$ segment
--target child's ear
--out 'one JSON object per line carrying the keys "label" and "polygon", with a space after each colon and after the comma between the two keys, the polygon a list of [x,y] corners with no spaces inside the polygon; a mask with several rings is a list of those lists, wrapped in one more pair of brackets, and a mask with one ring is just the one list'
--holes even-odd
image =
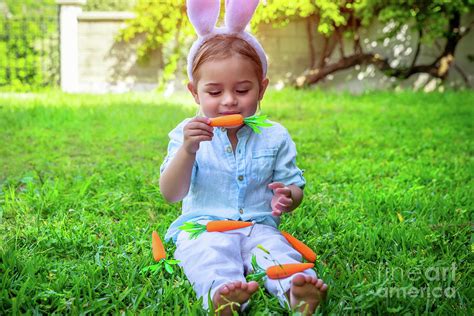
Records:
{"label": "child's ear", "polygon": [[197,104],[200,104],[199,98],[197,93],[197,89],[192,82],[189,82],[187,85],[188,90],[190,91],[193,96],[194,99]]}
{"label": "child's ear", "polygon": [[265,78],[262,82],[261,89],[259,93],[259,101],[262,100],[262,99],[267,88],[269,83],[269,79],[267,78]]}

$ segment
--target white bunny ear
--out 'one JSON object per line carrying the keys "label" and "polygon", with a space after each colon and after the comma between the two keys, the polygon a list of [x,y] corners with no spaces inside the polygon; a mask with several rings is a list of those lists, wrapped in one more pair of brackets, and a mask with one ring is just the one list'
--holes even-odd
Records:
{"label": "white bunny ear", "polygon": [[259,0],[226,0],[226,7],[225,22],[227,27],[231,30],[237,32],[243,31],[250,21],[259,3]]}
{"label": "white bunny ear", "polygon": [[220,0],[187,0],[187,12],[189,19],[194,27],[196,31],[199,36],[203,36],[213,31],[218,19],[220,8]]}

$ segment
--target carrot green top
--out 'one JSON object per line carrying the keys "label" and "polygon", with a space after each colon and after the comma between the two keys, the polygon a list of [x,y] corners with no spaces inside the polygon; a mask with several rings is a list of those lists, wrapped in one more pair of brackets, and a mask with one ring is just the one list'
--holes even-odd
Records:
{"label": "carrot green top", "polygon": [[273,125],[267,121],[267,115],[263,115],[259,116],[253,115],[255,116],[251,116],[244,119],[244,123],[250,127],[255,133],[260,134],[261,132],[259,128],[262,127],[268,127]]}

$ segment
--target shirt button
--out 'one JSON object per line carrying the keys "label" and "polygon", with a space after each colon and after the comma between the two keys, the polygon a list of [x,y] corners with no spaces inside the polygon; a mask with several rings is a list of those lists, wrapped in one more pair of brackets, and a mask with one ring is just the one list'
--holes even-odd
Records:
{"label": "shirt button", "polygon": [[232,147],[231,146],[227,146],[226,148],[226,152],[228,153],[232,153]]}
{"label": "shirt button", "polygon": [[244,212],[243,208],[242,210],[241,208],[239,211],[240,214],[243,214]]}
{"label": "shirt button", "polygon": [[222,132],[225,132],[226,130],[226,128],[224,127],[222,127],[220,128]]}
{"label": "shirt button", "polygon": [[244,179],[243,175],[239,175],[238,178],[239,181],[242,181]]}

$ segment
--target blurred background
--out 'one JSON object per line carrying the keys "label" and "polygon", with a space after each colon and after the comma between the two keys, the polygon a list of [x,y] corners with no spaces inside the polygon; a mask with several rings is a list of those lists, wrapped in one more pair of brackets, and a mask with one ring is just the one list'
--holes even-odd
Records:
{"label": "blurred background", "polygon": [[[286,86],[309,87],[357,92],[379,89],[410,89],[427,91],[472,88],[474,71],[473,1],[450,1],[324,0],[301,0],[297,1],[263,0],[253,18],[251,28],[265,48],[269,61],[269,77],[274,88],[280,89]],[[0,0],[0,89],[4,91],[27,91],[50,87],[60,87],[67,92],[115,92],[161,90],[168,94],[184,88],[186,55],[195,34],[186,17],[185,0]]]}

